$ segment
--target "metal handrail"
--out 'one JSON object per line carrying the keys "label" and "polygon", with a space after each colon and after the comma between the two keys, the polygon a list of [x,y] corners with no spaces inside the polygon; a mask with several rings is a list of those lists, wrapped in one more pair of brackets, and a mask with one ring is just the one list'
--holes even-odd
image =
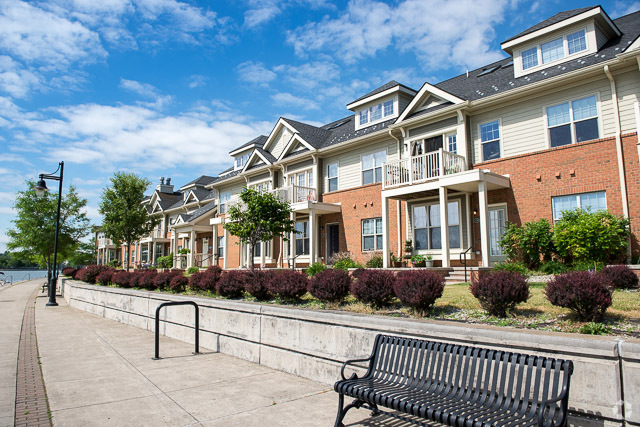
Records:
{"label": "metal handrail", "polygon": [[[208,256],[206,257],[202,257],[202,259],[198,260],[196,259],[196,263],[198,267],[202,268],[202,264],[206,261],[210,259],[215,257],[215,255],[213,254],[208,254]],[[203,254],[196,254],[196,258],[197,258],[198,255],[205,255]]]}
{"label": "metal handrail", "polygon": [[[464,270],[465,282],[467,282],[467,262],[466,255],[475,245],[477,243],[481,241],[481,239],[478,239],[462,253],[460,253],[459,258],[460,263],[464,265]],[[463,257],[464,254],[464,259]]]}
{"label": "metal handrail", "polygon": [[155,356],[152,360],[159,360],[159,329],[160,321],[159,317],[160,311],[163,307],[169,306],[186,305],[192,305],[195,309],[195,349],[194,354],[199,354],[199,307],[195,302],[191,301],[174,301],[170,302],[166,302],[162,303],[158,306],[156,310],[155,321]]}

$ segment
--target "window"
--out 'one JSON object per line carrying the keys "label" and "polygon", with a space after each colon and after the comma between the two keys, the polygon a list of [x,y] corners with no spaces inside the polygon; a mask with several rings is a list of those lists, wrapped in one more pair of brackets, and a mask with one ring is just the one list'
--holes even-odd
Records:
{"label": "window", "polygon": [[271,189],[271,182],[269,181],[264,181],[257,184],[253,184],[249,187],[261,194],[264,193],[269,192]]}
{"label": "window", "polygon": [[362,156],[361,160],[362,176],[362,184],[365,185],[382,181],[382,165],[386,160],[386,150]]}
{"label": "window", "polygon": [[132,250],[131,251],[131,262],[135,262],[136,256],[136,250],[134,249]]}
{"label": "window", "polygon": [[567,102],[546,108],[548,132],[551,147],[557,147],[577,142],[581,142],[599,138],[597,104],[596,96],[594,95],[589,97]]}
{"label": "window", "polygon": [[363,109],[365,110],[361,110],[359,115],[360,117],[360,125],[362,125],[368,123],[369,119],[369,110],[367,109]]}
{"label": "window", "polygon": [[309,227],[307,221],[298,221],[295,226],[296,232],[295,245],[296,243],[296,255],[309,255]]}
{"label": "window", "polygon": [[338,189],[338,163],[333,163],[328,165],[327,178],[328,176],[328,191],[330,192],[339,190]]}
{"label": "window", "polygon": [[262,243],[264,243],[265,251],[265,257],[269,258],[271,255],[271,246],[270,242],[258,242],[254,248],[254,257],[261,257],[261,253]]}
{"label": "window", "polygon": [[362,251],[378,251],[383,249],[382,222],[382,218],[375,218],[373,219],[366,219],[362,220]]}
{"label": "window", "polygon": [[371,107],[370,106],[371,122],[376,121],[382,118],[382,104],[378,104]]}
{"label": "window", "polygon": [[384,117],[388,117],[394,114],[394,99],[383,102],[385,103],[379,103],[370,107],[362,109],[358,112],[359,118],[359,124],[362,125],[380,120]]}
{"label": "window", "polygon": [[225,192],[220,194],[219,213],[223,215],[226,211],[226,204],[230,199],[230,192]]}
{"label": "window", "polygon": [[393,100],[389,100],[389,101],[384,102],[384,117],[392,115],[394,112],[394,102]]}
{"label": "window", "polygon": [[[441,230],[440,207],[438,203],[424,206],[414,206],[413,212],[414,237],[416,250],[435,249],[442,249],[441,236]],[[449,244],[450,248],[461,248],[459,202],[455,201],[448,203],[448,214]]]}
{"label": "window", "polygon": [[500,137],[499,120],[479,125],[480,129],[483,161],[485,161],[500,158]]}
{"label": "window", "polygon": [[244,154],[244,155],[236,157],[235,165],[236,169],[242,168],[247,162],[249,158],[249,153]]}
{"label": "window", "polygon": [[455,134],[449,134],[446,136],[447,140],[447,150],[452,153],[456,153],[457,155],[457,135]]}
{"label": "window", "polygon": [[533,48],[526,50],[522,52],[522,59],[523,71],[529,68],[534,67],[538,65],[538,52],[537,47],[533,47]]}
{"label": "window", "polygon": [[224,258],[224,249],[225,243],[224,236],[220,236],[222,237],[217,237],[217,253],[218,257],[223,258]]}
{"label": "window", "polygon": [[555,197],[552,198],[553,210],[553,220],[556,221],[562,218],[562,212],[569,210],[580,209],[589,210],[593,212],[600,210],[606,210],[606,193],[603,191],[599,192],[595,192]]}
{"label": "window", "polygon": [[559,38],[543,44],[541,44],[542,62],[544,64],[555,61],[564,57],[563,37]]}
{"label": "window", "polygon": [[584,29],[574,33],[567,36],[568,51],[570,55],[581,51],[586,50],[586,42],[585,33]]}

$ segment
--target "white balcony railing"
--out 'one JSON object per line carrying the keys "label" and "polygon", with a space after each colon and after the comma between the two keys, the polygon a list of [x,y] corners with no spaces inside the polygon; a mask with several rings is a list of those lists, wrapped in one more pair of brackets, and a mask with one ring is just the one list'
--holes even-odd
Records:
{"label": "white balcony railing", "polygon": [[101,247],[113,246],[113,243],[111,239],[105,238],[99,238],[98,241],[98,246]]}
{"label": "white balcony railing", "polygon": [[421,155],[389,162],[383,164],[383,188],[390,188],[405,185],[411,185],[437,179],[445,175],[461,172],[466,170],[466,158],[457,154],[440,149],[437,151],[431,152]]}
{"label": "white balcony railing", "polygon": [[271,191],[271,193],[276,195],[279,199],[279,200],[288,202],[292,204],[306,202],[317,202],[317,193],[316,188],[293,185],[285,187],[282,187]]}
{"label": "white balcony railing", "polygon": [[165,236],[164,230],[162,229],[154,229],[152,232],[152,237],[157,238],[164,238]]}

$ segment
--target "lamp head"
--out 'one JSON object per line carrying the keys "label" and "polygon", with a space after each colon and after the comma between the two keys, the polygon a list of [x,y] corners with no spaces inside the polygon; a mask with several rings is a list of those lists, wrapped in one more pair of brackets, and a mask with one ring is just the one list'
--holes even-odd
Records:
{"label": "lamp head", "polygon": [[44,195],[48,190],[46,183],[42,176],[41,175],[39,180],[36,184],[34,188],[35,191],[38,198],[40,198],[44,196]]}

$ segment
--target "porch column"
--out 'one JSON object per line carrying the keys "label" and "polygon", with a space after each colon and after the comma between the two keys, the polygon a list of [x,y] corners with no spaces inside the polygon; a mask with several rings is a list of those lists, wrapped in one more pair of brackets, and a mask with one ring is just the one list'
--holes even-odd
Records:
{"label": "porch column", "polygon": [[383,255],[383,268],[390,268],[390,260],[389,253],[390,255],[389,232],[389,201],[387,197],[382,196],[382,234],[383,240],[382,249]]}
{"label": "porch column", "polygon": [[442,258],[442,267],[446,268],[450,267],[450,249],[449,244],[448,221],[448,195],[446,187],[440,187],[439,190],[440,215],[441,229],[441,236]]}
{"label": "porch column", "polygon": [[224,230],[224,238],[223,257],[223,268],[227,270],[228,258],[228,232],[226,228]]}
{"label": "porch column", "polygon": [[[290,244],[290,250],[288,254],[288,258],[289,260],[288,264],[289,268],[295,268],[296,243],[296,235],[295,229],[294,231],[291,235]],[[295,226],[295,212],[290,213],[290,218],[294,223],[294,228]]]}
{"label": "porch column", "polygon": [[97,251],[97,264],[100,265],[100,248],[98,248]]}
{"label": "porch column", "polygon": [[265,251],[266,253],[267,242],[260,242],[261,248],[261,261],[260,259],[261,264],[261,268],[264,268],[266,264],[266,256]]}
{"label": "porch column", "polygon": [[478,190],[480,221],[481,249],[482,267],[489,267],[489,238],[488,205],[486,184],[485,180],[478,183]]}
{"label": "porch column", "polygon": [[196,248],[195,241],[195,234],[194,230],[191,230],[190,235],[190,239],[189,244],[190,248],[190,252],[187,259],[187,268],[191,268],[194,264],[195,248]]}
{"label": "porch column", "polygon": [[314,210],[310,210],[309,217],[309,266],[316,262],[317,251],[316,248],[317,243],[316,236],[316,224],[317,218]]}
{"label": "porch column", "polygon": [[217,226],[213,224],[212,229],[212,256],[213,260],[217,266],[217,257],[215,256],[219,256],[218,251],[218,245]]}
{"label": "porch column", "polygon": [[149,263],[153,265],[155,264],[155,258],[156,244],[153,240],[151,243],[152,248],[151,253],[151,259]]}

